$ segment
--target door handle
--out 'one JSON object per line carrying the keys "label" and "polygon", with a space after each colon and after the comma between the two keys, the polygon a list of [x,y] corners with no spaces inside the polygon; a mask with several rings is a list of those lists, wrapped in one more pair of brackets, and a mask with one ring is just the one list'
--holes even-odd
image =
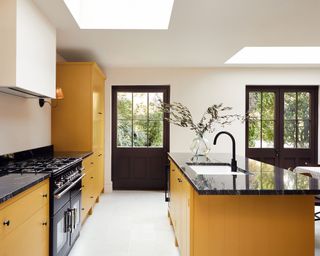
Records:
{"label": "door handle", "polygon": [[279,157],[279,151],[275,149],[275,153],[276,157]]}

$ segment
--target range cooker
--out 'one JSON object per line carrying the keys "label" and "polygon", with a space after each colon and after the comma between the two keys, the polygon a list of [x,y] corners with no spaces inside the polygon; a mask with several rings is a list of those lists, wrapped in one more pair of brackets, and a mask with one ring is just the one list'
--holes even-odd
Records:
{"label": "range cooker", "polygon": [[24,160],[25,161],[7,163],[5,166],[0,167],[0,176],[12,173],[21,173],[21,175],[33,173],[36,175],[38,173],[49,172],[50,174],[50,256],[63,256],[68,255],[77,238],[79,237],[81,224],[81,195],[82,185],[81,181],[84,176],[82,173],[82,159],[78,158],[65,158],[61,157],[57,158],[51,157],[43,157]]}

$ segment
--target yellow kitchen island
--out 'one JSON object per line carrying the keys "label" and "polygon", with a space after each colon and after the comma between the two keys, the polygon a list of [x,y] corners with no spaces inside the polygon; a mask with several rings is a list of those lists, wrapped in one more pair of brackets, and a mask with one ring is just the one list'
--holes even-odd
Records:
{"label": "yellow kitchen island", "polygon": [[215,154],[205,158],[192,159],[191,154],[177,153],[170,153],[170,190],[169,217],[175,231],[176,243],[182,256],[314,256],[314,195],[320,193],[317,180],[247,158],[239,158],[238,173],[228,173],[230,156],[226,154]]}

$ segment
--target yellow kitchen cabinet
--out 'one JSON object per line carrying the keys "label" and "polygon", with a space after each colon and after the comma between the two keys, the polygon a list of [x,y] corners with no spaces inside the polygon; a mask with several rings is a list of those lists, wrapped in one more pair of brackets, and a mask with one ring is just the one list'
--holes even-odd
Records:
{"label": "yellow kitchen cabinet", "polygon": [[175,232],[176,239],[176,243],[179,247],[180,253],[183,256],[190,256],[190,234],[191,230],[190,225],[190,217],[191,213],[190,204],[193,195],[191,186],[175,164],[171,162],[170,167],[170,196],[169,213]]}
{"label": "yellow kitchen cabinet", "polygon": [[268,256],[272,255],[291,256],[314,256],[314,225],[313,221],[314,197],[309,195],[243,195],[201,195],[195,190],[179,168],[171,160],[169,216],[173,225],[176,238],[176,243],[179,247],[181,256],[257,256]]}
{"label": "yellow kitchen cabinet", "polygon": [[45,256],[49,254],[49,181],[47,180],[36,185],[22,193],[0,205],[0,219],[1,223],[0,240],[0,256],[33,256],[37,255]]}
{"label": "yellow kitchen cabinet", "polygon": [[57,86],[62,88],[64,95],[64,99],[53,102],[56,107],[52,109],[52,141],[55,151],[92,151],[93,155],[84,160],[84,165],[86,172],[90,171],[90,178],[86,177],[83,182],[84,182],[82,203],[85,210],[83,210],[83,220],[87,214],[92,212],[92,204],[99,201],[99,196],[104,190],[104,110],[105,102],[104,93],[106,77],[96,63],[92,62],[65,62],[57,64]]}

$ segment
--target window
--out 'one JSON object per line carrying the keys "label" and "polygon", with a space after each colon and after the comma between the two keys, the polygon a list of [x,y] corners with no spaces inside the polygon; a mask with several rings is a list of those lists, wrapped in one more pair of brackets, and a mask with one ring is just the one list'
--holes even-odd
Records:
{"label": "window", "polygon": [[310,93],[306,92],[284,92],[284,137],[283,148],[310,148]]}
{"label": "window", "polygon": [[163,93],[157,92],[142,93],[136,92],[117,92],[117,147],[146,147],[159,148],[163,147],[163,125],[164,117],[163,113],[159,108],[159,101],[163,99]]}
{"label": "window", "polygon": [[275,118],[275,92],[254,92],[249,92],[249,112],[250,114],[249,123],[248,142],[249,148],[274,148],[274,144]]}

